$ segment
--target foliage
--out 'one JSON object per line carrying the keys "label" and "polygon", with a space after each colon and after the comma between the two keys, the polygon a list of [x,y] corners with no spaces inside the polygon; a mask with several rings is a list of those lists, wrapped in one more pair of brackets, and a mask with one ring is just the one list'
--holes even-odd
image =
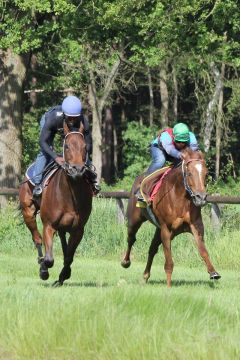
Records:
{"label": "foliage", "polygon": [[37,155],[40,149],[39,142],[39,123],[36,118],[36,113],[28,113],[24,116],[23,127],[23,150],[22,167],[22,171],[25,172],[27,167],[33,162]]}
{"label": "foliage", "polygon": [[24,54],[39,48],[48,40],[48,36],[58,29],[58,24],[56,20],[56,16],[63,14],[66,12],[73,13],[76,7],[67,0],[57,0],[53,2],[48,0],[40,1],[24,0],[26,1],[12,0],[1,1],[0,6],[1,17],[0,28],[0,48],[4,49],[13,48],[16,53]]}
{"label": "foliage", "polygon": [[[88,94],[92,75],[96,85],[96,95],[101,98],[112,65],[119,57],[122,61],[118,75],[105,104],[111,105],[121,99],[130,110],[131,115],[129,121],[136,121],[140,106],[145,120],[148,116],[149,106],[149,91],[147,83],[146,68],[150,69],[153,80],[154,102],[155,109],[154,122],[159,123],[158,112],[162,106],[159,96],[159,71],[162,66],[166,66],[170,105],[169,114],[174,114],[173,105],[175,93],[173,81],[173,71],[175,72],[178,88],[178,117],[189,124],[193,131],[198,131],[201,141],[205,112],[214,90],[214,83],[209,66],[213,62],[219,67],[225,62],[226,70],[224,101],[224,116],[223,135],[222,163],[227,164],[231,156],[235,166],[234,171],[238,173],[240,158],[235,150],[238,145],[239,113],[239,61],[240,55],[239,34],[240,19],[237,0],[220,0],[216,1],[198,0],[191,1],[185,0],[150,0],[135,0],[130,2],[126,0],[101,0],[80,2],[73,0],[40,1],[26,0],[0,1],[0,49],[13,48],[15,52],[23,55],[33,53],[37,56],[37,69],[29,69],[26,83],[33,88],[32,77],[37,78],[37,86],[45,91],[38,98],[39,103],[35,106],[35,110],[24,117],[23,141],[24,145],[23,166],[32,161],[38,151],[37,136],[37,122],[40,112],[57,103],[64,93],[64,89],[69,88],[83,99],[84,105],[91,118],[93,112],[90,107]],[[124,138],[124,157],[119,167],[123,168],[127,181],[148,166],[147,144],[155,130],[147,132],[143,125],[142,133],[146,134],[141,147],[130,128],[128,138]],[[214,171],[215,153],[215,135],[213,131],[211,153],[207,154],[212,171]],[[222,177],[233,173],[233,169],[224,168]],[[144,93],[144,97],[138,95]]]}
{"label": "foliage", "polygon": [[128,178],[134,179],[138,175],[142,173],[149,164],[150,160],[149,151],[149,147],[150,143],[157,135],[157,128],[144,125],[140,125],[139,123],[133,121],[128,123],[126,128],[123,134],[123,139],[124,143],[123,150],[124,161],[126,168],[123,174]]}
{"label": "foliage", "polygon": [[221,177],[216,181],[212,180],[214,179],[209,178],[208,183],[208,187],[207,187],[209,195],[210,194],[217,194],[231,196],[236,196],[236,194],[239,194],[240,190],[240,178],[234,179],[231,175],[223,180]]}

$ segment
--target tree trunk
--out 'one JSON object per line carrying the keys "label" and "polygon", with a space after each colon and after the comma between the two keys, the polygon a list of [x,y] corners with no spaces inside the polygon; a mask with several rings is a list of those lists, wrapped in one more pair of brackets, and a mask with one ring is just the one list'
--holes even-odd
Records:
{"label": "tree trunk", "polygon": [[204,141],[203,139],[204,145],[204,151],[207,153],[209,149],[210,145],[211,138],[212,132],[214,125],[214,114],[216,111],[216,107],[219,101],[219,97],[222,90],[223,84],[221,74],[218,69],[216,65],[212,62],[210,65],[214,77],[215,83],[215,90],[213,96],[211,100],[208,104],[206,114],[206,118],[204,130]]}
{"label": "tree trunk", "polygon": [[165,65],[163,64],[160,70],[160,86],[161,106],[161,116],[160,123],[162,128],[166,128],[168,125],[168,113],[169,101],[169,97],[167,85],[167,74]]}
{"label": "tree trunk", "polygon": [[99,100],[97,99],[96,92],[95,84],[93,79],[91,79],[91,82],[89,86],[89,102],[91,106],[92,110],[92,127],[93,149],[93,157],[92,155],[93,164],[96,168],[98,179],[99,180],[101,179],[102,171],[102,134],[101,130],[102,120],[102,111],[99,107]]}
{"label": "tree trunk", "polygon": [[154,110],[154,98],[152,82],[151,72],[149,67],[147,68],[148,78],[149,96],[149,122],[150,128],[153,124]]}
{"label": "tree trunk", "polygon": [[119,169],[118,162],[118,141],[116,125],[114,125],[113,132],[113,146],[114,144],[113,153],[114,151],[113,158],[114,174],[114,178],[115,180],[118,176],[118,167]]}
{"label": "tree trunk", "polygon": [[103,135],[104,141],[103,162],[103,172],[102,170],[104,180],[108,183],[108,184],[112,182],[113,178],[113,122],[112,111],[110,107],[106,107],[105,112],[104,128]]}
{"label": "tree trunk", "polygon": [[[35,90],[32,90],[30,93],[29,98],[30,96],[31,107],[30,111],[31,111],[35,108],[37,101],[37,94]],[[37,59],[36,55],[32,55],[31,58],[30,66],[32,71],[34,72],[36,70],[37,64]],[[33,74],[31,77],[31,86],[35,89],[36,89],[37,79]]]}
{"label": "tree trunk", "polygon": [[98,75],[95,76],[93,69],[90,66],[89,71],[90,78],[89,91],[89,103],[92,109],[92,126],[93,148],[93,164],[95,165],[98,176],[98,180],[100,180],[102,175],[102,112],[106,103],[106,101],[112,89],[114,81],[115,81],[121,61],[119,57],[107,73],[106,82],[105,80],[104,86],[100,89],[99,93],[101,92],[102,96],[98,96],[97,93],[96,79],[98,78]]}
{"label": "tree trunk", "polygon": [[174,66],[173,68],[173,73],[172,71],[173,77],[173,83],[174,91],[173,108],[173,113],[175,122],[177,122],[178,114],[178,85],[176,73]]}
{"label": "tree trunk", "polygon": [[[222,86],[219,97],[218,108],[216,123],[216,157],[215,174],[215,178],[218,179],[220,172],[220,152],[221,144],[222,126],[223,106],[223,86]],[[221,70],[221,74],[222,82],[223,82],[225,71],[225,65],[223,62]]]}
{"label": "tree trunk", "polygon": [[[0,50],[0,187],[17,188],[21,177],[21,169],[22,147],[21,137],[22,115],[22,106],[23,84],[26,74],[26,64],[23,57],[15,54],[10,48],[6,51]],[[4,201],[2,198],[1,205]]]}

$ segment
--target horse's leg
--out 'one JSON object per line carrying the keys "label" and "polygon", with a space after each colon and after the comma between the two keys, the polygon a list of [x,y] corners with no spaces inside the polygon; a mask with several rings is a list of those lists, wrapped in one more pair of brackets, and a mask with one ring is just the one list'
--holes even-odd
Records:
{"label": "horse's leg", "polygon": [[26,224],[32,235],[32,239],[37,249],[38,253],[38,263],[42,262],[43,257],[42,248],[42,238],[37,227],[36,217],[36,213],[37,211],[35,206],[31,199],[26,203],[21,203],[21,209],[25,224]]}
{"label": "horse's leg", "polygon": [[198,219],[194,224],[190,224],[190,228],[193,235],[196,241],[198,248],[199,252],[205,263],[207,267],[208,272],[210,275],[210,279],[216,279],[216,280],[221,278],[220,274],[216,271],[210,260],[209,255],[204,242],[204,228],[203,224],[202,219]]}
{"label": "horse's leg", "polygon": [[66,236],[66,232],[62,231],[60,231],[58,232],[61,242],[61,243],[64,259],[65,259],[67,252],[67,245]]}
{"label": "horse's leg", "polygon": [[145,269],[144,272],[143,276],[146,282],[147,282],[150,277],[151,268],[154,257],[158,251],[159,245],[161,244],[161,240],[160,229],[158,228],[156,228],[156,230],[150,246],[149,248],[147,264]]}
{"label": "horse's leg", "polygon": [[123,259],[121,262],[122,267],[126,268],[130,267],[131,264],[130,255],[132,247],[136,240],[136,234],[143,222],[143,221],[140,217],[136,222],[132,223],[132,222],[128,224],[128,236],[127,241],[128,245],[127,250]]}
{"label": "horse's leg", "polygon": [[76,230],[71,232],[67,246],[67,248],[63,250],[64,254],[64,266],[59,276],[58,284],[62,285],[64,281],[70,278],[71,276],[71,264],[72,264],[75,252],[83,236],[84,230],[83,226],[82,228]]}
{"label": "horse's leg", "polygon": [[48,224],[44,224],[43,227],[43,241],[45,248],[45,255],[43,260],[40,264],[40,276],[42,280],[47,280],[49,276],[48,269],[52,267],[54,263],[52,248],[53,246],[53,238],[55,231],[55,230],[52,226]]}
{"label": "horse's leg", "polygon": [[167,281],[167,287],[171,288],[171,280],[173,269],[174,264],[172,259],[171,248],[171,234],[169,230],[166,225],[161,227],[161,236],[164,254],[165,256],[165,263],[164,267],[166,275]]}

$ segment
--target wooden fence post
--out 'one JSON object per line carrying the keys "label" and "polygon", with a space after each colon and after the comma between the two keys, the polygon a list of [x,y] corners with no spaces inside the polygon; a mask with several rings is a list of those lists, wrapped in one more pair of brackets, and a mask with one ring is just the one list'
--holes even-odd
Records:
{"label": "wooden fence post", "polygon": [[117,208],[117,222],[120,223],[124,223],[125,219],[124,201],[124,200],[120,198],[116,198]]}
{"label": "wooden fence post", "polygon": [[211,218],[212,226],[214,231],[219,232],[221,228],[221,221],[220,223],[221,212],[219,207],[217,203],[212,203],[211,210]]}

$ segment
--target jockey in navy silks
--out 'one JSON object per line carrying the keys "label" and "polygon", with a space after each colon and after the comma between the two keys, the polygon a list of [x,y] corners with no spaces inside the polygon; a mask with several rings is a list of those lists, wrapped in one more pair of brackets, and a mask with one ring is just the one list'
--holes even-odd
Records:
{"label": "jockey in navy silks", "polygon": [[[60,105],[53,107],[42,116],[40,123],[40,146],[41,150],[37,157],[34,170],[34,175],[33,179],[35,184],[33,191],[33,196],[36,197],[40,196],[42,192],[42,188],[41,184],[43,171],[50,161],[53,160],[60,166],[64,164],[64,160],[62,156],[57,155],[53,149],[53,143],[55,135],[59,132],[63,134],[63,126],[65,122],[70,131],[79,131],[82,122],[84,129],[83,133],[86,143],[88,158],[88,162],[90,163],[89,157],[92,147],[92,138],[88,121],[82,114],[82,107],[80,99],[75,96],[67,96]],[[97,177],[92,179],[93,191],[96,195],[100,190],[100,187],[97,181]]]}

